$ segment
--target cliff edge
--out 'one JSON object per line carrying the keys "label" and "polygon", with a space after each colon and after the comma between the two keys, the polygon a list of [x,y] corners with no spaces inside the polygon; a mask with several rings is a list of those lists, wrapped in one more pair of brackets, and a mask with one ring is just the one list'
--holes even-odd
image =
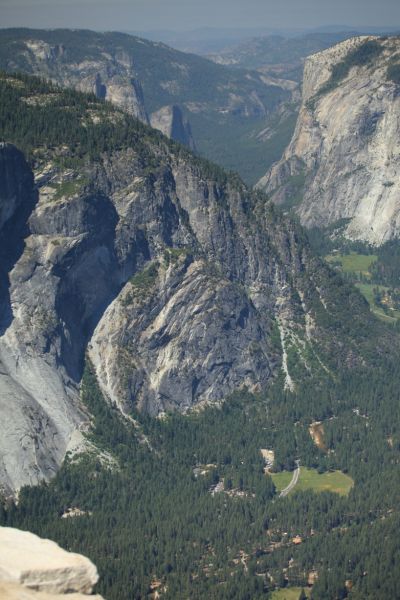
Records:
{"label": "cliff edge", "polygon": [[303,101],[294,135],[282,158],[258,183],[258,187],[265,190],[275,202],[296,212],[306,227],[324,227],[346,220],[345,235],[349,238],[379,245],[390,239],[398,237],[400,232],[400,152],[398,142],[400,127],[400,38],[380,38],[369,36],[360,36],[346,41],[308,58],[305,65],[303,87]]}

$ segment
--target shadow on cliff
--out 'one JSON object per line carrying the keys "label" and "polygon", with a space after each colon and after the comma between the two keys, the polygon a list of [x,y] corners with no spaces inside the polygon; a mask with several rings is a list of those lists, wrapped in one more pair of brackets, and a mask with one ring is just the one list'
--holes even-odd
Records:
{"label": "shadow on cliff", "polygon": [[136,240],[129,240],[127,248],[123,248],[117,239],[118,214],[109,197],[98,192],[81,199],[84,205],[82,226],[86,229],[82,241],[71,249],[53,269],[53,274],[60,278],[60,282],[57,290],[55,308],[60,322],[61,360],[69,376],[75,381],[79,381],[82,375],[86,347],[106,309],[111,304],[136,268],[139,256],[148,261],[150,256],[147,242],[142,233],[138,233]]}
{"label": "shadow on cliff", "polygon": [[[0,231],[0,337],[3,336],[13,320],[10,292],[10,273],[20,258],[24,251],[25,247],[25,239],[30,233],[28,221],[38,201],[38,193],[34,186],[33,175],[26,162],[25,165],[27,169],[23,175],[18,192],[23,194],[23,200],[21,204],[15,211],[11,218],[7,220]],[[12,191],[8,182],[3,180],[3,184],[7,189],[8,194]]]}

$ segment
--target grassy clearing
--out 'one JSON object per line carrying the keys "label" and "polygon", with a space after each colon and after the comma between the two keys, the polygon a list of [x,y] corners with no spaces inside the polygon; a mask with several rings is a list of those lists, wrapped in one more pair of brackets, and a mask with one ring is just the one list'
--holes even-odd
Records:
{"label": "grassy clearing", "polygon": [[[345,255],[339,254],[332,254],[325,257],[326,261],[332,266],[339,267],[342,272],[347,274],[362,275],[366,278],[371,278],[370,268],[378,259],[377,255],[372,254],[368,255],[360,254],[354,252]],[[393,309],[389,309],[387,313],[383,308],[375,303],[374,294],[374,288],[384,292],[391,288],[385,286],[369,283],[359,283],[355,277],[354,283],[368,302],[371,310],[378,318],[388,323],[395,323],[400,317],[400,311]]]}
{"label": "grassy clearing", "polygon": [[[354,483],[351,477],[345,474],[340,471],[328,472],[320,474],[314,469],[309,469],[305,467],[301,467],[299,480],[292,493],[296,491],[311,490],[318,492],[328,491],[342,495],[348,495]],[[291,481],[293,473],[285,471],[280,473],[271,474],[275,485],[278,491],[283,490]]]}
{"label": "grassy clearing", "polygon": [[400,311],[396,310],[390,310],[390,314],[386,314],[384,310],[379,306],[376,305],[374,298],[374,294],[373,290],[378,288],[381,291],[385,291],[391,288],[381,285],[356,283],[356,285],[362,294],[368,302],[371,310],[377,317],[386,322],[393,323],[397,321],[400,317]]}
{"label": "grassy clearing", "polygon": [[283,472],[275,473],[271,473],[271,476],[273,480],[273,482],[276,488],[279,493],[281,491],[288,486],[292,479],[293,473],[289,471],[281,471]]}
{"label": "grassy clearing", "polygon": [[304,490],[311,489],[317,492],[328,491],[342,495],[348,495],[354,484],[354,482],[351,477],[340,471],[329,472],[320,474],[315,470],[301,467],[300,477],[295,490]]}
{"label": "grassy clearing", "polygon": [[353,252],[345,255],[338,254],[326,256],[326,260],[332,265],[339,264],[342,271],[346,273],[360,273],[367,277],[370,277],[369,269],[372,264],[377,261],[377,255],[370,255],[358,254]]}
{"label": "grassy clearing", "polygon": [[[292,587],[290,588],[286,588],[277,590],[272,593],[271,600],[298,600],[300,596],[302,588],[298,587]],[[304,589],[307,598],[309,598],[309,590]]]}

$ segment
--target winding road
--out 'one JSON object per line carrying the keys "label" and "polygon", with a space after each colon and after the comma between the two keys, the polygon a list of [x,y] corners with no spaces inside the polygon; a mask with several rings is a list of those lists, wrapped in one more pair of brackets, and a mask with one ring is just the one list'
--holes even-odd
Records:
{"label": "winding road", "polygon": [[279,497],[284,497],[288,495],[296,485],[298,481],[300,474],[300,461],[296,459],[295,464],[296,462],[296,468],[293,473],[292,479],[287,487],[282,490],[279,495]]}

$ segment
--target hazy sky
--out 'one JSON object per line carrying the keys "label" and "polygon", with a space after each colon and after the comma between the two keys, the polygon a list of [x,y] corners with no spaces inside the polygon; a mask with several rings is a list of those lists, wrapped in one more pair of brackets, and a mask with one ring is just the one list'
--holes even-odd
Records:
{"label": "hazy sky", "polygon": [[0,27],[20,26],[49,28],[56,27],[70,27],[106,30],[152,30],[156,29],[189,30],[199,27],[239,27],[292,28],[314,27],[322,25],[379,26],[400,26],[400,0],[78,0],[0,0]]}

